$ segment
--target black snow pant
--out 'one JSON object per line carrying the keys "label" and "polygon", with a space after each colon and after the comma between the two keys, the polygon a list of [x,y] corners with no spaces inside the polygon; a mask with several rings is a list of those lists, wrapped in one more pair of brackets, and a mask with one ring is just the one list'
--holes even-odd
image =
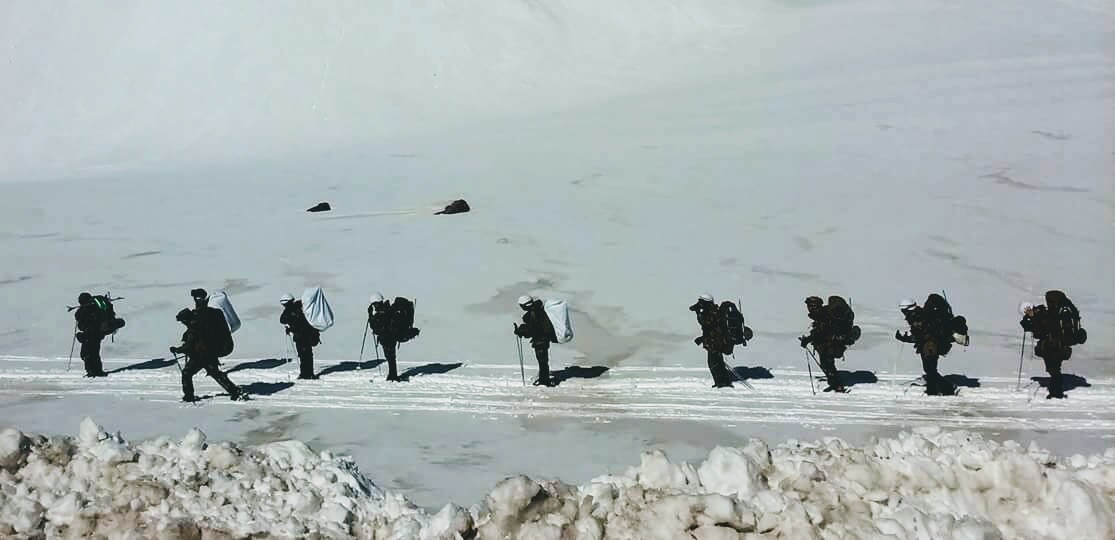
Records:
{"label": "black snow pant", "polygon": [[926,341],[920,348],[919,352],[922,360],[927,395],[936,396],[941,395],[946,396],[956,394],[956,387],[941,376],[938,370],[938,365],[940,356],[938,346],[932,341]]}
{"label": "black snow pant", "polygon": [[538,374],[537,384],[548,385],[551,383],[549,367],[548,347],[534,349],[538,365]]}
{"label": "black snow pant", "polygon": [[233,400],[240,396],[240,389],[219,369],[217,358],[211,357],[195,357],[187,357],[185,366],[182,370],[182,385],[184,398],[191,399],[195,397],[192,379],[194,375],[203,370],[223,388]]}
{"label": "black snow pant", "polygon": [[387,380],[392,381],[399,381],[399,375],[397,369],[397,342],[390,340],[382,340],[378,342],[382,348],[384,356],[388,364],[388,371]]}
{"label": "black snow pant", "polygon": [[1053,398],[1065,398],[1062,368],[1063,359],[1057,358],[1046,358],[1044,361],[1047,371],[1050,376],[1050,380],[1048,386],[1048,397]]}
{"label": "black snow pant", "polygon": [[299,357],[300,379],[312,379],[316,378],[314,367],[313,345],[295,340],[295,346],[298,357]]}
{"label": "black snow pant", "polygon": [[720,353],[715,351],[709,350],[707,353],[707,362],[709,370],[714,382],[714,387],[728,387],[732,386],[732,378],[731,374],[727,368],[724,360],[724,356]]}
{"label": "black snow pant", "polygon": [[94,337],[84,334],[80,350],[80,355],[84,365],[86,376],[101,376],[105,375],[102,364],[100,350],[103,337]]}
{"label": "black snow pant", "polygon": [[819,364],[826,377],[828,388],[835,390],[842,391],[844,387],[835,364],[835,357],[823,352],[818,351]]}

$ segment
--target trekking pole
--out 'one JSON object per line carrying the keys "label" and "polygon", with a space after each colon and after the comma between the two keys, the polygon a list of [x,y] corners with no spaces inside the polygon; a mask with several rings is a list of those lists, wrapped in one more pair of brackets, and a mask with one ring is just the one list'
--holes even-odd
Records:
{"label": "trekking pole", "polygon": [[382,370],[383,370],[382,366],[383,362],[379,362],[380,358],[380,351],[378,343],[378,337],[373,332],[373,337],[374,347],[376,352],[376,356],[377,364],[378,371],[381,377],[383,376]]}
{"label": "trekking pole", "polygon": [[362,362],[362,358],[364,351],[366,340],[367,335],[370,324],[365,322],[363,335],[361,347],[360,351],[359,362]]}
{"label": "trekking pole", "polygon": [[175,363],[177,368],[178,368],[181,374],[183,370],[178,360],[179,358],[177,354],[173,355],[173,359]]}
{"label": "trekking pole", "polygon": [[522,383],[524,387],[526,386],[525,381],[525,375],[524,358],[522,344],[522,339],[518,336],[516,336],[519,356],[519,360],[521,372]]}
{"label": "trekking pole", "polygon": [[73,355],[77,340],[77,324],[75,321],[73,340],[72,339],[71,350],[69,355],[69,359],[67,365],[67,372],[69,372],[71,368]]}
{"label": "trekking pole", "polygon": [[1027,332],[1024,329],[1022,341],[1022,346],[1020,352],[1020,360],[1018,374],[1017,385],[1016,390],[1021,390],[1021,379],[1025,349]]}
{"label": "trekking pole", "polygon": [[816,392],[812,373],[811,366],[811,362],[808,355],[808,349],[804,350],[806,363],[807,363],[807,367],[809,376],[809,380],[811,385],[811,389],[814,396],[816,395]]}

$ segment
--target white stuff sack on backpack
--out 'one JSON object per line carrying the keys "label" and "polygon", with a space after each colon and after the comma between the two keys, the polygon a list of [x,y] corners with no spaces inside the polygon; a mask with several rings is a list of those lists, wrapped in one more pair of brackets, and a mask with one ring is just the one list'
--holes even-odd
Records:
{"label": "white stuff sack on backpack", "polygon": [[321,287],[306,288],[302,295],[301,300],[303,312],[309,324],[319,331],[324,331],[334,325],[334,315]]}
{"label": "white stuff sack on backpack", "polygon": [[555,299],[549,299],[544,301],[544,309],[554,329],[557,344],[558,343],[568,343],[573,339],[574,335],[573,323],[568,304],[565,300]]}
{"label": "white stuff sack on backpack", "polygon": [[209,306],[217,308],[222,311],[231,332],[234,333],[241,327],[241,322],[232,305],[226,292],[222,289],[211,295],[208,302]]}

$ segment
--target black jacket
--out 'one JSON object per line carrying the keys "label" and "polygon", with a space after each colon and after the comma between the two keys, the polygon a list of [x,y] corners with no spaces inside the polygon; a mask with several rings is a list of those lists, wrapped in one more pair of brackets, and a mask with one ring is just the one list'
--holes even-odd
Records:
{"label": "black jacket", "polygon": [[393,343],[398,341],[398,337],[395,334],[394,312],[392,311],[390,301],[383,301],[382,308],[378,309],[373,305],[368,305],[368,323],[374,334],[381,342],[388,342]]}
{"label": "black jacket", "polygon": [[314,346],[320,344],[320,332],[309,323],[304,314],[301,301],[297,300],[286,303],[279,322],[287,327],[287,332],[293,335],[294,341],[299,344]]}
{"label": "black jacket", "polygon": [[535,300],[525,312],[522,317],[522,324],[518,325],[515,330],[515,334],[520,337],[530,339],[531,345],[535,350],[548,350],[551,342],[551,337],[554,333],[551,323],[543,308],[541,300]]}
{"label": "black jacket", "polygon": [[708,351],[723,354],[730,354],[733,348],[728,331],[727,324],[720,309],[715,303],[700,300],[688,308],[696,314],[697,320],[701,328],[702,335],[693,341]]}
{"label": "black jacket", "polygon": [[79,306],[74,315],[78,330],[80,333],[79,340],[83,342],[90,341],[99,341],[105,337],[102,331],[102,314],[98,307],[92,303]]}

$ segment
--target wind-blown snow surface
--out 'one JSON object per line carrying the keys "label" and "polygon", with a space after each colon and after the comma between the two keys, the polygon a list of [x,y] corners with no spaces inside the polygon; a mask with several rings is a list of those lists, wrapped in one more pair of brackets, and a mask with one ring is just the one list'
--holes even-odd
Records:
{"label": "wind-blown snow surface", "polygon": [[90,535],[159,537],[210,534],[378,538],[583,539],[731,539],[757,537],[804,538],[1058,538],[1105,539],[1115,534],[1115,448],[1102,455],[1059,458],[1035,446],[989,442],[970,432],[923,429],[855,448],[834,437],[811,443],[792,441],[772,447],[757,439],[740,448],[717,447],[702,464],[673,463],[662,452],[649,452],[623,475],[603,475],[580,487],[517,476],[502,481],[470,512],[451,504],[430,516],[398,495],[380,490],[347,459],[312,451],[300,441],[284,441],[244,449],[227,443],[209,444],[196,428],[177,441],[165,437],[132,445],[86,418],[76,438],[28,436],[12,429],[0,431],[0,534]]}
{"label": "wind-blown snow surface", "polygon": [[[751,436],[816,438],[837,432],[856,442],[931,422],[1073,449],[1096,448],[1110,437],[1109,381],[1115,376],[1114,281],[1115,139],[1115,18],[1109,1],[1021,0],[1015,2],[634,0],[371,2],[316,4],[177,2],[111,4],[14,1],[0,4],[0,271],[0,423],[55,434],[90,412],[146,439],[177,425],[202,425],[223,439],[253,440],[246,425],[340,445],[378,472],[376,456],[391,455],[391,487],[435,503],[460,486],[519,472],[583,481],[612,461],[611,450],[670,444],[694,453]],[[177,372],[161,358],[182,332],[174,317],[193,287],[227,288],[245,324],[236,335],[236,363],[259,366],[285,356],[277,297],[315,284],[325,288],[338,320],[317,350],[322,367],[353,366],[358,358],[366,299],[372,291],[417,297],[421,337],[403,347],[401,357],[413,367],[466,364],[460,373],[436,373],[388,390],[353,368],[308,384],[257,366],[231,375],[266,392],[254,404],[178,407]],[[1079,305],[1091,337],[1066,366],[1077,386],[1063,404],[1010,392],[1021,352],[1016,305],[1056,286]],[[922,367],[891,339],[902,322],[894,303],[942,289],[973,329],[972,346],[942,359],[942,371],[970,384],[958,401],[922,399],[884,385],[916,376]],[[567,297],[575,309],[575,342],[553,349],[553,366],[604,375],[556,389],[517,390],[518,360],[510,332],[520,293]],[[813,293],[850,296],[865,334],[840,367],[863,379],[850,396],[811,395],[796,337],[806,326],[802,298]],[[732,361],[773,378],[754,381],[756,390],[710,391],[694,318],[685,307],[705,290],[721,298],[740,298],[757,338]],[[125,296],[116,307],[129,324],[103,350],[111,369],[149,363],[93,382],[64,371],[73,319],[64,309],[83,289]],[[471,202],[470,214],[434,218],[426,210],[458,196]],[[302,210],[325,199],[336,211],[314,216]],[[562,407],[604,413],[601,421],[562,412]],[[1026,361],[1023,376],[1041,375],[1040,362]],[[426,467],[455,482],[441,487]]]}

